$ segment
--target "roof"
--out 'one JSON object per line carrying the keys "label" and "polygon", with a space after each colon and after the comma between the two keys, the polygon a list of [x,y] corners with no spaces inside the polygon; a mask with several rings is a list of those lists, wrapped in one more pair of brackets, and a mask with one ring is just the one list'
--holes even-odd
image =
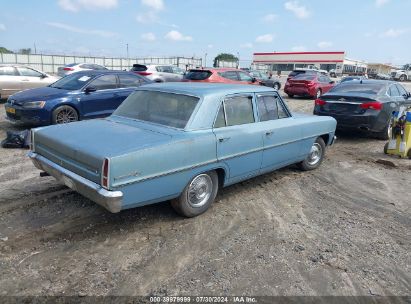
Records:
{"label": "roof", "polygon": [[110,74],[114,74],[123,73],[136,75],[136,74],[129,71],[115,70],[82,70],[74,73],[77,75],[81,74],[88,75],[93,75]]}
{"label": "roof", "polygon": [[276,92],[273,88],[263,86],[255,85],[228,84],[218,83],[205,83],[183,82],[168,82],[164,83],[158,83],[141,86],[140,89],[156,89],[163,90],[185,94],[199,96],[203,96],[213,94],[225,95],[242,93],[259,92]]}
{"label": "roof", "polygon": [[[395,81],[387,80],[377,80],[371,79],[373,80],[367,79],[363,79],[362,81],[358,82],[354,82],[359,85],[364,84],[384,84],[388,85],[391,84],[396,83]],[[348,76],[346,77],[350,77],[352,76]],[[343,83],[345,83],[344,81]]]}

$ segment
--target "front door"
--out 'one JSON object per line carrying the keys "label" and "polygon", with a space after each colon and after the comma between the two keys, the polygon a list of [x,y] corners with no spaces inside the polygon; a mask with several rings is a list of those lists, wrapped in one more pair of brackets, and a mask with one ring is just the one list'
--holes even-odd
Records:
{"label": "front door", "polygon": [[86,89],[91,88],[96,90],[92,92],[88,92],[85,90],[80,98],[81,106],[83,114],[83,118],[87,119],[90,118],[104,117],[110,115],[113,111],[113,109],[117,108],[123,100],[122,96],[119,95],[118,91],[117,76],[113,74],[107,74],[99,77],[90,82]]}
{"label": "front door", "polygon": [[256,128],[253,95],[241,95],[231,96],[225,99],[221,105],[219,112],[213,131],[216,137],[217,151],[217,158],[220,162],[224,162],[229,167],[229,182],[232,183],[258,174],[260,168],[262,156],[262,140],[261,131]]}
{"label": "front door", "polygon": [[259,123],[262,127],[262,133],[264,149],[263,151],[261,169],[263,171],[269,171],[297,161],[300,159],[301,149],[301,139],[302,135],[301,126],[296,125],[295,120],[290,114],[278,95],[270,93],[271,94],[265,94],[257,95],[257,104],[259,120]]}

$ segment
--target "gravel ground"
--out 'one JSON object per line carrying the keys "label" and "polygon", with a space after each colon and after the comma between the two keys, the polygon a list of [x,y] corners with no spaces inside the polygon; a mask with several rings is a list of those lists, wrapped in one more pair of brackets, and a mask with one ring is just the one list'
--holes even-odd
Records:
{"label": "gravel ground", "polygon": [[[356,134],[338,134],[339,138],[336,144],[327,151],[326,159],[318,170],[303,173],[292,166],[222,189],[211,209],[198,218],[186,219],[175,214],[168,202],[111,214],[85,198],[49,178],[39,178],[39,172],[26,157],[27,150],[0,150],[0,295],[253,295],[411,295],[411,203],[409,191],[411,168],[411,160],[387,157],[383,153],[384,142]],[[312,113],[313,101],[305,99],[286,99],[293,110]],[[6,130],[13,128],[4,118],[4,108],[0,105],[0,138],[4,138]],[[381,159],[390,161],[381,164]]]}

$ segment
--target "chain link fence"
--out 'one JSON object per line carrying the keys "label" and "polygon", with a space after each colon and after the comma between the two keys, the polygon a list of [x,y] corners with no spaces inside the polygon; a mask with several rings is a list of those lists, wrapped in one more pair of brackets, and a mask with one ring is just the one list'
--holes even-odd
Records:
{"label": "chain link fence", "polygon": [[66,64],[77,63],[91,63],[101,65],[113,70],[129,70],[133,64],[153,64],[176,65],[183,69],[188,69],[202,66],[202,58],[172,57],[156,57],[134,58],[118,58],[102,57],[80,56],[51,55],[35,54],[31,54],[27,55],[23,54],[6,54],[0,53],[0,63],[9,64],[18,64],[27,65],[50,74],[57,74],[58,67],[65,66]]}

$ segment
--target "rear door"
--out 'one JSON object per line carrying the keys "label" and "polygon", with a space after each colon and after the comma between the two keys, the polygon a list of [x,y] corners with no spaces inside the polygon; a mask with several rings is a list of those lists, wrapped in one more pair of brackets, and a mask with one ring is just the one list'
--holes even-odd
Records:
{"label": "rear door", "polygon": [[217,158],[220,162],[224,162],[229,167],[229,178],[230,182],[235,182],[258,174],[261,166],[263,141],[262,143],[261,129],[255,122],[256,117],[254,109],[253,94],[245,94],[241,95],[229,96],[222,102],[215,122],[213,131],[216,137],[217,151]]}
{"label": "rear door", "polygon": [[294,118],[290,114],[278,94],[274,93],[268,93],[266,94],[258,94],[256,98],[257,102],[258,115],[259,119],[259,124],[262,128],[263,146],[264,148],[262,158],[261,171],[268,171],[299,160],[301,152],[301,145],[302,133],[301,126],[297,125]]}
{"label": "rear door", "polygon": [[22,89],[28,89],[35,88],[43,86],[45,86],[49,83],[45,80],[44,74],[32,69],[24,67],[18,67],[17,69],[20,76],[21,83],[22,85]]}
{"label": "rear door", "polygon": [[9,66],[2,66],[4,67],[0,67],[0,97],[2,98],[6,98],[9,96],[22,90],[21,75],[20,77],[15,67]]}
{"label": "rear door", "polygon": [[88,93],[84,91],[82,96],[80,98],[81,106],[84,118],[91,118],[104,117],[110,115],[118,106],[125,98],[119,94],[118,86],[118,82],[117,75],[113,74],[109,74],[100,76],[93,80],[88,84],[86,88],[91,87],[97,91]]}

